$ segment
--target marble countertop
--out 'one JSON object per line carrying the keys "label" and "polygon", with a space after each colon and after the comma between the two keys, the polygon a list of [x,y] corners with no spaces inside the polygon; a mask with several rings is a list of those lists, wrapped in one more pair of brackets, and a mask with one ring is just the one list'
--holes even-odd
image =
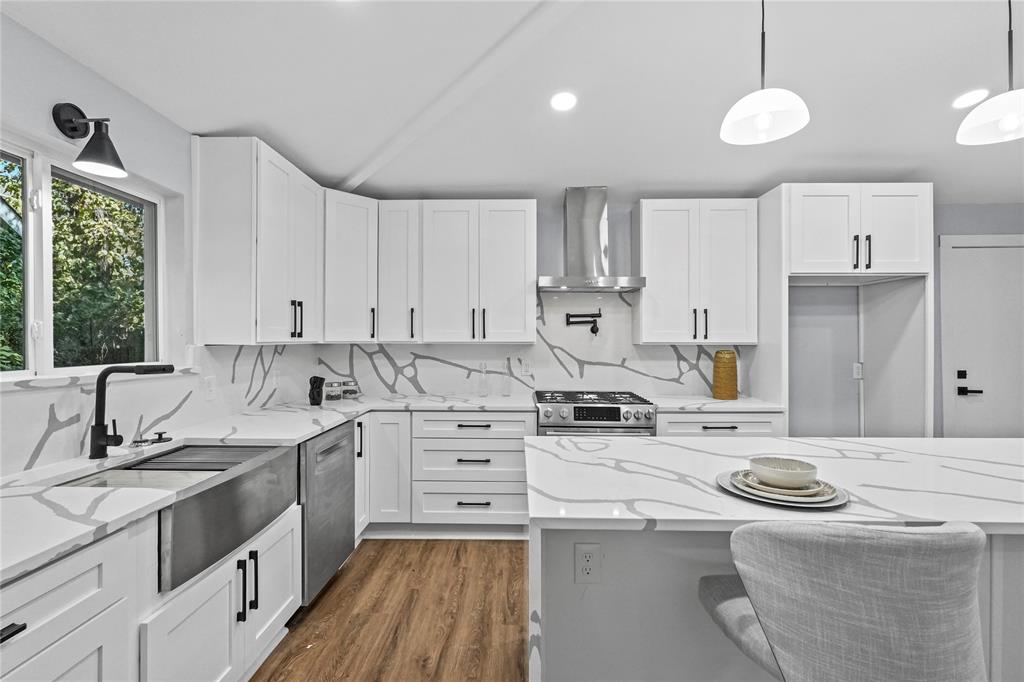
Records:
{"label": "marble countertop", "polygon": [[784,408],[780,404],[768,402],[755,398],[742,396],[735,400],[720,400],[707,396],[655,396],[647,398],[657,405],[659,413],[684,412],[706,413],[711,412],[717,413],[722,412],[726,413],[741,412],[762,413],[783,412]]}
{"label": "marble countertop", "polygon": [[[730,530],[745,523],[760,520],[811,519],[877,523],[974,522],[991,534],[1024,534],[1024,439],[847,439],[837,438],[575,437],[529,437],[525,440],[530,523],[543,528],[601,529]],[[718,473],[745,468],[749,457],[767,454],[795,457],[816,463],[821,478],[846,489],[852,499],[844,508],[832,511],[789,510],[742,499],[722,491],[714,481]]]}

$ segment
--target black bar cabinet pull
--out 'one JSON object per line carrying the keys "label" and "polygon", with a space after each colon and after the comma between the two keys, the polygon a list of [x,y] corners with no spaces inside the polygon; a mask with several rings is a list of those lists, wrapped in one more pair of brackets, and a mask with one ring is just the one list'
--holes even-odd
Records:
{"label": "black bar cabinet pull", "polygon": [[865,236],[866,260],[865,265],[865,269],[870,269],[871,267],[872,256],[871,239],[871,235],[869,234]]}
{"label": "black bar cabinet pull", "polygon": [[290,338],[297,338],[297,300],[291,300],[290,302],[292,318],[292,326],[290,334]]}
{"label": "black bar cabinet pull", "polygon": [[27,629],[27,623],[12,623],[3,627],[0,631],[0,643],[5,642]]}
{"label": "black bar cabinet pull", "polygon": [[706,341],[708,338],[708,309],[704,307],[703,311],[704,321],[704,333],[703,337]]}
{"label": "black bar cabinet pull", "polygon": [[482,333],[482,339],[486,340],[486,307],[481,309]]}
{"label": "black bar cabinet pull", "polygon": [[970,389],[967,387],[961,386],[957,388],[957,396],[965,396],[975,394],[983,394],[983,390],[979,389]]}
{"label": "black bar cabinet pull", "polygon": [[854,270],[859,269],[859,265],[860,261],[859,258],[859,235],[853,235],[853,253],[854,257],[853,268]]}
{"label": "black bar cabinet pull", "polygon": [[468,502],[458,501],[456,506],[465,507],[487,507],[491,506],[491,501],[479,502]]}
{"label": "black bar cabinet pull", "polygon": [[490,429],[492,425],[490,423],[482,424],[470,424],[458,423],[457,426],[458,429],[469,429],[473,428],[484,429]]}
{"label": "black bar cabinet pull", "polygon": [[718,426],[702,425],[701,429],[706,431],[715,430],[728,430],[733,431],[738,430],[738,426],[734,425],[722,426]]}
{"label": "black bar cabinet pull", "polygon": [[371,339],[375,338],[376,318],[376,314],[375,307],[371,307],[370,310],[371,320],[370,337]]}
{"label": "black bar cabinet pull", "polygon": [[363,458],[363,422],[357,422],[356,427],[358,431],[358,435],[359,445],[356,455],[357,458]]}
{"label": "black bar cabinet pull", "polygon": [[476,309],[472,307],[471,312],[471,339],[475,339],[476,323]]}
{"label": "black bar cabinet pull", "polygon": [[242,609],[236,613],[236,622],[245,622],[247,619],[247,614],[246,610],[247,606],[247,561],[243,559],[239,559],[236,563],[236,568],[241,571],[242,577],[242,602],[241,600]]}
{"label": "black bar cabinet pull", "polygon": [[297,304],[299,315],[298,338],[303,338],[304,332],[304,302],[300,299]]}
{"label": "black bar cabinet pull", "polygon": [[258,551],[256,550],[249,550],[248,557],[253,563],[254,584],[253,597],[248,603],[250,610],[258,610],[259,586]]}
{"label": "black bar cabinet pull", "polygon": [[410,309],[410,339],[415,338],[414,329],[414,309],[412,306]]}
{"label": "black bar cabinet pull", "polygon": [[491,458],[472,459],[466,458],[457,458],[457,463],[463,464],[464,463],[477,463],[488,464],[492,462]]}
{"label": "black bar cabinet pull", "polygon": [[698,312],[697,308],[693,308],[693,338],[695,341],[698,337]]}

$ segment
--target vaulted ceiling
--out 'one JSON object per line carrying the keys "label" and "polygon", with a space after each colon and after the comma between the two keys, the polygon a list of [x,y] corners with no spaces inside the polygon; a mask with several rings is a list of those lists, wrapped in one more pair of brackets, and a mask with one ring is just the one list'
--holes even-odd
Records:
{"label": "vaulted ceiling", "polygon": [[[566,185],[608,184],[614,196],[752,196],[785,181],[934,181],[938,202],[1024,202],[1024,141],[979,147],[959,147],[953,138],[964,113],[950,107],[954,96],[981,86],[998,93],[1006,88],[1006,2],[984,0],[895,2],[767,2],[768,84],[798,91],[812,111],[809,127],[790,138],[763,146],[733,147],[718,140],[720,119],[737,98],[758,87],[759,7],[758,2],[211,2],[3,0],[3,12],[186,129],[199,134],[255,134],[265,139],[323,184],[377,196],[555,196]],[[565,88],[579,94],[578,108],[558,114],[547,105],[551,94]],[[1018,19],[1017,86],[1024,85],[1024,2],[1013,3]]]}

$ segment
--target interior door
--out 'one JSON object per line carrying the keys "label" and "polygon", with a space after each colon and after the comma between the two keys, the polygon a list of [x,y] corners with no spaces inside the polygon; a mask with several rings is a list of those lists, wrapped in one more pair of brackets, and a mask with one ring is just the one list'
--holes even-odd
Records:
{"label": "interior door", "polygon": [[792,185],[790,192],[790,273],[838,273],[861,272],[863,263],[861,255],[860,230],[861,217],[860,184],[813,183]]}
{"label": "interior door", "polygon": [[942,375],[940,385],[943,414],[943,434],[947,437],[1024,437],[1024,235],[986,235],[982,236],[941,236],[940,241],[941,335]]}
{"label": "interior door", "polygon": [[866,272],[930,272],[933,249],[932,235],[933,229],[932,185],[928,183],[879,183],[861,185],[861,230],[863,265]]}
{"label": "interior door", "polygon": [[290,188],[291,204],[291,265],[294,296],[298,303],[297,338],[305,342],[320,342],[323,336],[322,302],[323,262],[323,200],[322,189],[313,181],[296,170],[292,175]]}
{"label": "interior door", "polygon": [[325,193],[324,278],[324,337],[326,342],[376,342],[378,262],[378,202],[373,199],[328,189]]}
{"label": "interior door", "polygon": [[423,201],[422,257],[423,287],[423,340],[427,342],[462,342],[480,339],[479,300],[479,201]]}
{"label": "interior door", "polygon": [[696,255],[699,249],[699,200],[649,200],[642,203],[641,248],[641,272],[647,277],[647,284],[640,294],[640,316],[635,319],[640,327],[636,341],[647,343],[681,343],[698,341],[699,317],[697,294],[699,285]]}
{"label": "interior door", "polygon": [[382,342],[401,343],[412,343],[421,341],[422,310],[419,299],[420,281],[420,201],[381,201],[379,205],[379,214],[377,267],[378,337]]}
{"label": "interior door", "polygon": [[290,221],[290,179],[294,169],[290,163],[265,144],[260,144],[258,150],[257,286],[257,341],[264,343],[282,343],[296,340],[292,337],[294,312],[290,301],[294,299],[292,266],[293,238],[289,233]]}
{"label": "interior door", "polygon": [[501,201],[481,201],[479,217],[480,340],[492,342],[534,342],[536,335],[536,202],[532,200],[505,200]]}
{"label": "interior door", "polygon": [[247,667],[273,642],[287,621],[301,605],[302,593],[301,571],[302,563],[301,530],[301,509],[294,505],[261,536],[237,557],[248,562],[248,611],[244,625],[246,661]]}
{"label": "interior door", "polygon": [[701,340],[711,343],[757,343],[757,201],[753,199],[700,200],[699,252]]}

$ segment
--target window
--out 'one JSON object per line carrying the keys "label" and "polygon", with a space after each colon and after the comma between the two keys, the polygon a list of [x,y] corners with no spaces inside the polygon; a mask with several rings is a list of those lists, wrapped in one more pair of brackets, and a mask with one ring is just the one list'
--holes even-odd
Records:
{"label": "window", "polygon": [[158,361],[156,228],[157,206],[154,202],[67,171],[30,152],[14,154],[3,151],[0,169],[0,187],[3,203],[0,208],[2,297],[0,301],[0,372],[25,371],[35,374],[87,366]]}

